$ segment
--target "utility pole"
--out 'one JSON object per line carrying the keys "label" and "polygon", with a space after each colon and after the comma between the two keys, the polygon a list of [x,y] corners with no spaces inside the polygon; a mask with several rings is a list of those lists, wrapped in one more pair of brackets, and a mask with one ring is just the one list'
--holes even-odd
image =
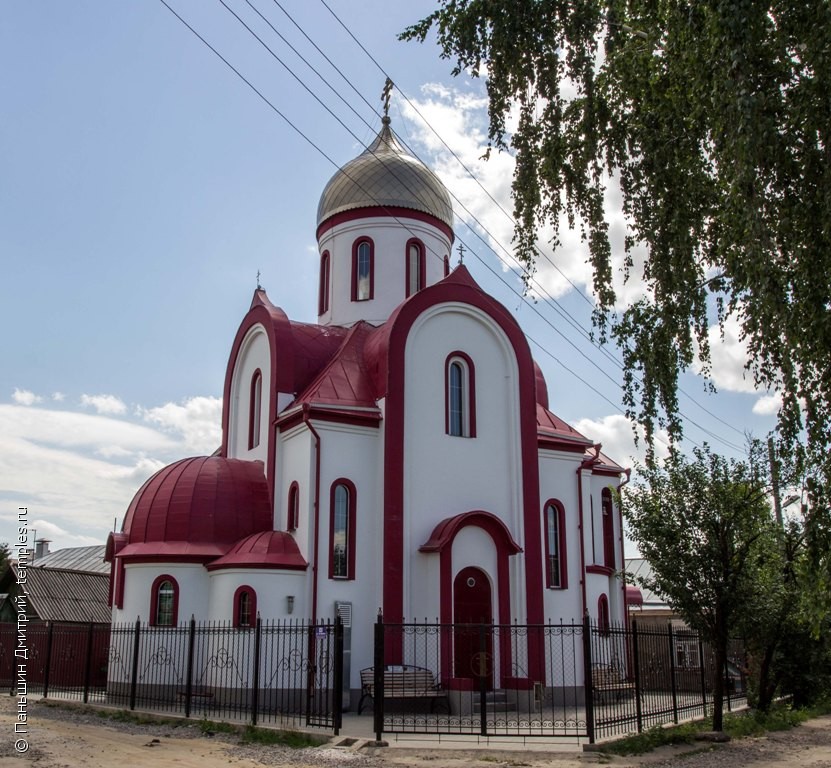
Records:
{"label": "utility pole", "polygon": [[781,501],[780,497],[779,478],[778,463],[776,459],[776,455],[774,441],[772,435],[768,439],[768,450],[771,475],[771,480],[775,514],[777,522],[780,528],[783,527],[783,521]]}

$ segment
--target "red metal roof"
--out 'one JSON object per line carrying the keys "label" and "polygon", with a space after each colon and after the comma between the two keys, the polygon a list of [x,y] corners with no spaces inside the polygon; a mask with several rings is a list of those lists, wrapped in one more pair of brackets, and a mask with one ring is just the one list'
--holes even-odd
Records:
{"label": "red metal roof", "polygon": [[566,449],[583,451],[592,446],[592,442],[564,421],[548,410],[545,406],[538,402],[536,412],[538,431],[538,437],[541,442],[552,442],[552,447],[561,447]]}
{"label": "red metal roof", "polygon": [[238,543],[225,555],[207,565],[208,570],[237,567],[286,569],[293,570],[305,570],[309,565],[302,556],[294,539],[289,533],[282,531],[264,531],[247,537]]}
{"label": "red metal roof", "polygon": [[343,406],[376,407],[376,403],[364,353],[364,348],[366,341],[374,330],[373,326],[363,322],[359,322],[351,328],[334,356],[318,375],[296,399],[296,403],[313,403]]}
{"label": "red metal roof", "polygon": [[134,497],[127,511],[122,529],[126,541],[116,554],[120,557],[161,555],[168,556],[180,555],[197,559],[212,558],[225,553],[236,542],[253,533],[272,529],[271,505],[262,463],[213,456],[183,459],[160,470],[147,481]]}

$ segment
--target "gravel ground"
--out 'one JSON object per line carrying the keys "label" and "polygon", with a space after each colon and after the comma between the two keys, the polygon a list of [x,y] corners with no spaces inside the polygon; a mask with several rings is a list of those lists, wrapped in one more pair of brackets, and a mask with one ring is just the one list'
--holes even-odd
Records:
{"label": "gravel ground", "polygon": [[[476,749],[412,748],[391,747],[384,749],[333,746],[299,749],[278,746],[240,745],[236,734],[218,733],[206,736],[195,722],[177,726],[162,723],[142,724],[114,721],[100,717],[94,710],[54,706],[41,702],[29,703],[30,749],[21,759],[35,768],[199,768],[282,766],[289,768],[372,768],[388,767],[415,768],[483,768],[487,765],[502,768],[551,768],[581,768],[596,764],[612,765],[620,768],[680,766],[684,768],[782,768],[796,766],[808,768],[831,768],[831,717],[819,718],[793,729],[721,745],[698,744],[679,748],[669,747],[638,757],[610,757],[601,753],[549,752],[537,745],[523,750]],[[0,768],[19,768],[22,762],[11,737],[0,740]],[[17,698],[3,696],[0,700],[0,728],[11,734]]]}

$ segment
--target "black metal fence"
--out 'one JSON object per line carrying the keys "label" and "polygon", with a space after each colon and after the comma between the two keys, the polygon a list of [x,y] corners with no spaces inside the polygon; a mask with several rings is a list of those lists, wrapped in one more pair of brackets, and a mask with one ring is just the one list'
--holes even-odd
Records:
{"label": "black metal fence", "polygon": [[[364,707],[372,701],[377,739],[384,733],[468,734],[484,737],[587,737],[590,741],[626,733],[639,732],[656,725],[701,717],[712,711],[712,691],[716,673],[713,652],[693,631],[666,626],[599,626],[587,619],[581,623],[532,625],[473,625],[430,623],[384,624],[380,619],[376,626],[374,667],[362,673]],[[747,706],[745,668],[741,645],[733,642],[724,674],[727,710]]]}
{"label": "black metal fence", "polygon": [[[665,622],[653,623],[634,621],[629,628],[613,625],[606,627],[591,626],[590,662],[594,684],[591,688],[591,718],[594,735],[598,738],[641,731],[659,725],[704,717],[712,712],[714,683],[718,673],[712,648],[702,640],[697,632]],[[729,711],[747,706],[746,662],[743,643],[731,640],[726,667],[721,672],[724,678],[725,708]]]}
{"label": "black metal fence", "polygon": [[251,628],[236,628],[227,623],[193,621],[174,627],[152,627],[144,624],[96,625],[32,624],[26,629],[26,659],[14,657],[18,641],[17,625],[0,625],[0,683],[14,690],[18,687],[17,662],[25,662],[25,684],[29,693],[101,703],[131,709],[156,710],[194,716],[287,726],[316,726],[340,732],[342,714],[343,630],[339,620],[312,624],[305,621],[259,621]]}

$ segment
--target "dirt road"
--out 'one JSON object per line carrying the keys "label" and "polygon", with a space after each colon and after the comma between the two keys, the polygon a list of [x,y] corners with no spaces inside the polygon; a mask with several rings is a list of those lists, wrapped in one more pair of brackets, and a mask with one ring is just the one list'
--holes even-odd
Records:
{"label": "dirt road", "polygon": [[205,736],[194,723],[183,727],[114,723],[91,713],[51,707],[33,701],[29,705],[28,752],[19,755],[15,749],[14,721],[17,698],[3,697],[0,706],[0,768],[18,768],[25,764],[41,768],[114,768],[260,768],[264,765],[297,768],[377,768],[388,766],[404,768],[510,768],[529,767],[579,768],[596,764],[657,768],[680,765],[684,768],[781,768],[797,766],[808,768],[831,768],[831,716],[817,719],[792,730],[718,746],[697,745],[683,749],[666,748],[646,756],[630,758],[610,757],[596,753],[549,752],[536,748],[513,751],[491,749],[459,750],[420,748],[416,749],[340,747],[332,745],[307,749],[239,745],[237,737]]}

